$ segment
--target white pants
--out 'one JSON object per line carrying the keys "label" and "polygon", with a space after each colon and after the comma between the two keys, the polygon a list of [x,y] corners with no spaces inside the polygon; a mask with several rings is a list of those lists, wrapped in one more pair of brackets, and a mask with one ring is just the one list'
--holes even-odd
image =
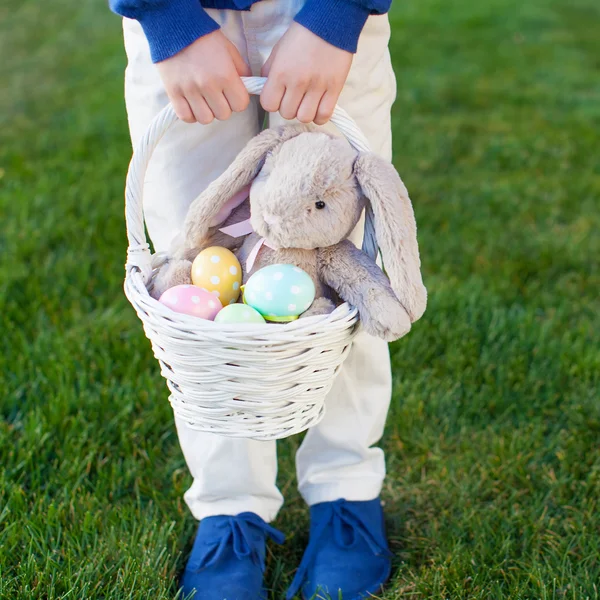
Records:
{"label": "white pants", "polygon": [[[387,343],[362,333],[355,342],[327,400],[327,412],[322,422],[308,432],[297,454],[296,461],[300,493],[309,505],[344,498],[350,500],[371,500],[379,495],[385,474],[383,450],[371,446],[381,438],[391,396],[391,373]],[[257,97],[244,113],[234,113],[229,120],[208,125],[177,123],[160,143],[152,159],[145,184],[144,209],[149,234],[157,251],[166,250],[181,227],[189,204],[210,182],[222,173],[245,144],[260,131],[262,116]],[[284,500],[276,486],[277,461],[275,443],[227,438],[195,431],[176,418],[179,440],[194,482],[184,497],[195,518],[252,511],[267,521],[274,519]],[[357,53],[339,103],[356,121],[370,142],[372,150],[391,159],[390,110],[395,97],[395,81],[388,50],[390,27],[386,16],[369,17],[360,39]],[[301,6],[303,0],[261,0],[247,12],[208,10],[257,75],[273,47],[287,29]],[[134,146],[153,117],[166,105],[168,99],[155,66],[151,62],[148,45],[138,22],[124,19],[124,33],[128,62],[125,91],[131,136]],[[271,127],[283,122],[278,114],[269,116]]]}

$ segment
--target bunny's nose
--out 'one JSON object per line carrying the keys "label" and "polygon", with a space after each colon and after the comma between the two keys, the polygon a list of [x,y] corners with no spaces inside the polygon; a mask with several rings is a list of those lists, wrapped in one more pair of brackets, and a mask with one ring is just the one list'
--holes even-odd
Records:
{"label": "bunny's nose", "polygon": [[266,224],[270,226],[276,225],[279,221],[279,217],[273,215],[268,213],[263,214],[263,219]]}

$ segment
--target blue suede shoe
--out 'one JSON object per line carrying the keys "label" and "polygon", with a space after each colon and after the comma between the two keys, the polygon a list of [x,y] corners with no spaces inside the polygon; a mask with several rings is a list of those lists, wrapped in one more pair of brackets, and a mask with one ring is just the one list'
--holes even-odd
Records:
{"label": "blue suede shoe", "polygon": [[379,592],[390,575],[391,567],[390,553],[385,535],[383,513],[380,500],[376,499],[369,501],[352,501],[340,500],[313,505],[310,510],[311,516],[310,539],[299,568],[286,596],[290,600],[301,590],[304,600],[318,599],[345,600],[361,600]]}
{"label": "blue suede shoe", "polygon": [[[266,538],[270,537],[280,545],[284,540],[283,534],[267,524],[257,515],[247,511],[236,516],[216,516],[204,518],[200,523],[189,559],[181,581],[184,598],[191,597],[195,600],[261,600],[266,598],[266,592],[263,586],[263,576],[265,565]],[[195,595],[190,595],[195,589]]]}

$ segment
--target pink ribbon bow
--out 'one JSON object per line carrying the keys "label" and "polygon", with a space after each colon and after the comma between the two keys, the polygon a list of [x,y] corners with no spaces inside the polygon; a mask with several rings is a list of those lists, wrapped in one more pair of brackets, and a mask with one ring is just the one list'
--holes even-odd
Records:
{"label": "pink ribbon bow", "polygon": [[[210,225],[215,226],[225,221],[229,216],[233,210],[239,206],[248,198],[249,185],[243,189],[227,202]],[[218,229],[223,233],[232,237],[236,238],[255,233],[251,223],[251,219],[247,219],[238,223]],[[251,251],[246,260],[246,272],[250,273],[254,265],[260,251],[263,245],[269,248],[273,248],[265,238],[260,238]]]}

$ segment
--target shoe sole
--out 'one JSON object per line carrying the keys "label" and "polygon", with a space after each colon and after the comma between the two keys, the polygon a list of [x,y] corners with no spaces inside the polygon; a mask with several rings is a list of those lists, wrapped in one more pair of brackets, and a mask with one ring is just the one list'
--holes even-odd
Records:
{"label": "shoe sole", "polygon": [[[391,573],[391,564],[383,582],[375,585],[359,595],[352,598],[346,598],[342,596],[342,600],[367,600],[375,594],[382,592],[384,587],[389,580]],[[323,600],[318,595],[319,591],[317,594],[310,597],[308,597],[302,594],[302,600]],[[339,596],[334,598],[329,595],[329,598],[326,600],[338,600]]]}

